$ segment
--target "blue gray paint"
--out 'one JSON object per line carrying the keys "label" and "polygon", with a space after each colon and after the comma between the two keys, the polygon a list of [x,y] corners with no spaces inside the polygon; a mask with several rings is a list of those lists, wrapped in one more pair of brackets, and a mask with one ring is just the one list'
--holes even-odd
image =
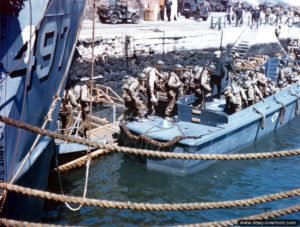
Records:
{"label": "blue gray paint", "polygon": [[[1,23],[0,58],[1,62],[0,73],[0,114],[5,116],[31,124],[39,127],[43,124],[54,96],[58,91],[60,96],[62,95],[79,31],[81,21],[85,7],[86,0],[32,0],[30,5],[28,0],[15,0],[4,2],[8,5],[0,10]],[[23,130],[19,130],[13,127],[0,123],[0,144],[1,152],[4,151],[5,159],[5,166],[1,166],[0,174],[4,171],[2,176],[4,180],[9,182],[27,153],[30,149],[37,135]],[[33,151],[18,179],[21,181],[21,176],[28,175],[37,181],[31,180],[30,187],[37,188],[46,183],[49,176],[36,177],[32,174],[27,174],[33,165],[38,169],[38,163],[34,163],[41,157],[48,158],[40,162],[44,164],[41,168],[49,168],[51,155],[41,155],[45,152],[54,151],[48,147],[52,139],[43,136]],[[53,120],[47,124],[47,129],[55,130],[59,110],[60,102],[58,102],[52,116]],[[34,174],[40,174],[38,171]],[[30,18],[32,19],[31,25]]]}
{"label": "blue gray paint", "polygon": [[[289,87],[285,88],[276,94],[269,97],[241,111],[234,114],[225,116],[224,113],[219,113],[223,118],[226,117],[229,123],[214,121],[215,124],[193,123],[190,120],[189,113],[178,122],[172,123],[172,128],[161,128],[160,126],[163,119],[159,117],[145,122],[131,122],[127,123],[128,129],[136,134],[143,134],[160,141],[169,141],[178,136],[196,136],[201,138],[193,139],[186,139],[181,141],[177,144],[167,150],[171,152],[220,154],[225,153],[235,152],[253,143],[264,136],[281,127],[295,117],[295,107],[297,98],[293,94],[300,96],[300,87],[297,83]],[[205,168],[213,163],[213,161],[204,161],[198,160],[194,161],[188,160],[162,159],[143,159],[149,169],[170,172],[175,174],[184,175]],[[127,138],[122,134],[124,144],[126,145],[160,150],[158,148],[145,143],[136,142]],[[286,108],[284,119],[281,125],[279,117],[282,105],[277,102],[282,102]],[[266,116],[265,127],[261,127],[262,116],[255,110],[256,108]],[[219,114],[216,111],[214,115]],[[198,117],[201,119],[201,115]]]}

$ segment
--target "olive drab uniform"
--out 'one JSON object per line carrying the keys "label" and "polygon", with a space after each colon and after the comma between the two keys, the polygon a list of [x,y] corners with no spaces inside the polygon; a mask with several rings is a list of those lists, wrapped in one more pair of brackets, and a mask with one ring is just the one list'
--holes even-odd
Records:
{"label": "olive drab uniform", "polygon": [[172,72],[171,71],[169,78],[167,85],[168,85],[168,96],[169,102],[165,112],[165,115],[168,117],[170,117],[174,109],[175,105],[176,102],[180,91],[179,92],[182,83],[179,77],[176,73]]}
{"label": "olive drab uniform", "polygon": [[72,106],[70,103],[70,97],[69,92],[70,94],[70,89],[68,89],[64,91],[64,92],[62,101],[59,114],[62,125],[62,134],[68,134],[72,133],[70,129],[74,123],[73,114],[72,115],[73,110]]}
{"label": "olive drab uniform", "polygon": [[158,65],[160,66],[155,68],[149,67],[144,70],[144,72],[148,77],[148,85],[149,95],[148,108],[149,114],[150,116],[155,114],[155,106],[157,105],[158,101],[157,96],[157,92],[163,92],[163,90],[162,88],[166,85],[162,84],[162,83],[166,77],[167,76],[162,73],[161,72],[159,67],[162,67],[164,63],[160,61],[158,61],[160,65]]}
{"label": "olive drab uniform", "polygon": [[210,95],[211,90],[210,85],[210,73],[205,66],[204,68],[201,67],[195,67],[194,70],[195,73],[193,78],[191,80],[190,86],[193,87],[194,87],[196,100],[195,103],[195,105],[198,109],[199,107],[203,108],[205,104],[205,97]]}
{"label": "olive drab uniform", "polygon": [[73,113],[73,109],[80,109],[81,105],[80,104],[80,85],[74,85],[74,81],[72,81],[70,86],[64,91],[62,103],[60,111],[60,115],[62,124],[62,133],[64,134],[68,134],[72,133],[71,129],[74,123]]}
{"label": "olive drab uniform", "polygon": [[123,97],[125,106],[124,119],[127,120],[134,117],[137,113],[138,108],[137,107],[137,106],[141,108],[139,105],[140,103],[136,94],[139,86],[139,82],[137,79],[130,76],[125,76],[123,82],[123,93],[122,97]]}
{"label": "olive drab uniform", "polygon": [[81,86],[80,99],[82,115],[82,121],[79,132],[82,132],[84,137],[87,138],[87,132],[89,128],[90,124],[90,119],[89,117],[91,109],[90,108],[90,102],[94,100],[93,99],[91,96],[90,91],[90,86],[91,86],[90,82],[87,82],[87,84]]}

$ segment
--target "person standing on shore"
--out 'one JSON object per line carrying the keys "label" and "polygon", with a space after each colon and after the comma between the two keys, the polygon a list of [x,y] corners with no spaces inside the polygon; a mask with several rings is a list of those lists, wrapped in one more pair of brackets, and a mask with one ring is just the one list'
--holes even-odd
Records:
{"label": "person standing on shore", "polygon": [[160,0],[160,20],[163,21],[164,21],[165,8],[165,4],[164,0]]}
{"label": "person standing on shore", "polygon": [[171,21],[171,12],[172,0],[166,0],[165,4],[167,17],[168,17],[168,21]]}

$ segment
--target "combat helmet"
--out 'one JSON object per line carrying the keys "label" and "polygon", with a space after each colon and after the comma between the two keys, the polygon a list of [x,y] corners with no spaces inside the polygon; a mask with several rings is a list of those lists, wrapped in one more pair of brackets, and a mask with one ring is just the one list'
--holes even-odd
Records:
{"label": "combat helmet", "polygon": [[184,67],[180,64],[176,64],[173,66],[174,70],[182,70],[183,68]]}
{"label": "combat helmet", "polygon": [[207,70],[210,72],[214,72],[216,69],[217,68],[213,65],[211,64],[207,66]]}
{"label": "combat helmet", "polygon": [[137,79],[140,81],[146,81],[148,77],[146,77],[148,76],[144,73],[141,72],[137,74]]}
{"label": "combat helmet", "polygon": [[157,60],[154,65],[156,66],[154,67],[163,67],[164,66],[164,62],[161,60]]}

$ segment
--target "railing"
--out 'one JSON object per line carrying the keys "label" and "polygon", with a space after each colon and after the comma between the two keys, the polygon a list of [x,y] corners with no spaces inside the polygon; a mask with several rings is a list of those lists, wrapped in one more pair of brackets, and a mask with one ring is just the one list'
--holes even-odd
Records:
{"label": "railing", "polygon": [[107,103],[112,104],[118,106],[124,106],[124,100],[113,90],[109,87],[99,84],[95,84],[93,89],[93,93],[95,93],[95,95],[93,94],[97,103]]}

